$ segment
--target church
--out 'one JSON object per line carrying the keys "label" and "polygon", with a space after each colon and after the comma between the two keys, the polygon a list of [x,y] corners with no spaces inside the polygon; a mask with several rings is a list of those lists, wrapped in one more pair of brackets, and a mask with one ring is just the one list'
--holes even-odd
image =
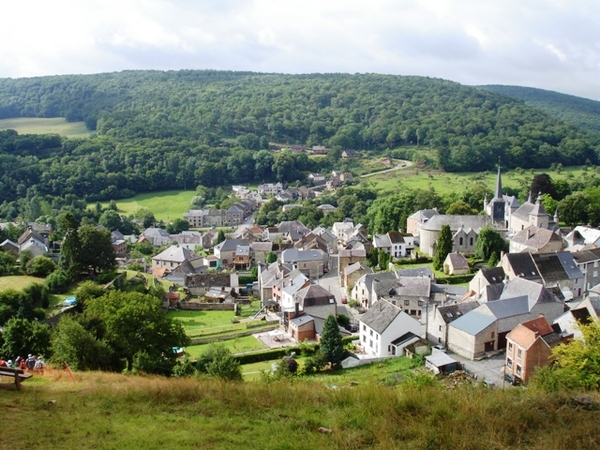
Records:
{"label": "church", "polygon": [[552,230],[557,230],[559,220],[557,210],[553,218],[546,212],[541,201],[540,194],[534,202],[533,200],[533,193],[530,193],[528,200],[521,205],[515,196],[502,195],[501,167],[498,165],[498,170],[495,193],[494,197],[488,203],[487,196],[484,200],[484,211],[497,224],[506,229],[509,236],[524,230],[528,227],[532,226],[543,229]]}

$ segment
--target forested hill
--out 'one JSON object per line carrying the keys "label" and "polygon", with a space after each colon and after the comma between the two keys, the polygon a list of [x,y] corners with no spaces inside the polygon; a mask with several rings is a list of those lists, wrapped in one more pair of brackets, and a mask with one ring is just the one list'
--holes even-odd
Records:
{"label": "forested hill", "polygon": [[516,86],[500,85],[485,85],[479,87],[488,91],[507,96],[515,99],[524,101],[526,104],[537,108],[558,119],[588,131],[600,132],[600,102],[594,100],[536,88]]}
{"label": "forested hill", "polygon": [[[0,80],[0,117],[65,117],[71,121],[84,120],[98,135],[87,140],[60,139],[55,136],[21,136],[8,132],[0,133],[0,202],[36,195],[64,196],[69,193],[88,200],[118,198],[140,192],[168,189],[178,189],[276,180],[291,181],[303,178],[303,171],[339,168],[341,149],[357,149],[382,154],[397,148],[416,146],[435,149],[439,166],[448,171],[480,171],[493,168],[500,157],[504,167],[547,167],[552,163],[572,164],[599,163],[600,134],[588,133],[557,120],[526,104],[494,93],[439,79],[369,74],[327,74],[293,75],[188,70],[167,72],[142,71]],[[328,146],[334,150],[318,163],[305,155],[267,152],[269,142]]]}

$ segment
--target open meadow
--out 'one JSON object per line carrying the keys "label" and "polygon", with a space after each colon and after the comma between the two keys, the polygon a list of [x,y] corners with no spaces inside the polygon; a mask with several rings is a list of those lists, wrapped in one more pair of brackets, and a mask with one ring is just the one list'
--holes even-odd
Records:
{"label": "open meadow", "polygon": [[[37,450],[53,448],[104,449],[140,449],[152,450],[200,448],[213,450],[224,449],[299,449],[485,449],[489,450],[512,449],[591,449],[600,447],[600,409],[579,407],[570,394],[541,394],[528,390],[515,389],[505,390],[459,385],[450,389],[444,384],[410,382],[398,384],[363,381],[352,383],[330,379],[326,382],[296,382],[288,380],[269,382],[226,382],[216,379],[179,379],[92,372],[75,373],[75,382],[61,369],[28,379],[19,392],[7,383],[0,384],[0,420],[2,432],[2,448]],[[600,399],[597,393],[586,393],[595,406]]]}
{"label": "open meadow", "polygon": [[[129,215],[140,209],[146,209],[151,211],[157,220],[162,220],[168,222],[178,218],[182,218],[184,213],[190,209],[192,198],[196,195],[195,191],[175,191],[164,191],[149,193],[139,194],[133,197],[125,199],[121,199],[117,201],[118,212],[122,214]],[[101,205],[106,208],[108,205],[108,201]]]}
{"label": "open meadow", "polygon": [[[417,168],[413,167],[373,175],[361,180],[364,184],[381,193],[396,193],[400,188],[415,189],[428,189],[432,188],[441,195],[453,192],[462,192],[474,183],[481,183],[493,190],[495,186],[497,174],[495,171],[490,171],[475,173],[451,173],[429,168]],[[568,167],[562,169],[559,174],[556,170],[543,169],[525,170],[502,170],[502,184],[504,188],[522,189],[530,184],[536,174],[547,173],[554,181],[576,179],[586,172],[586,167]],[[594,173],[591,169],[587,169],[590,174]]]}
{"label": "open meadow", "polygon": [[84,122],[68,122],[63,118],[59,117],[57,118],[18,118],[0,119],[0,130],[14,129],[20,134],[57,134],[71,138],[79,138],[91,136],[91,131],[87,129]]}

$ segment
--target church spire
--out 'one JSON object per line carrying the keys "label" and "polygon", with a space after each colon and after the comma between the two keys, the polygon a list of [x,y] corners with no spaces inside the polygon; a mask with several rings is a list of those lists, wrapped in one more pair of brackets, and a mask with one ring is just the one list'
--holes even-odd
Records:
{"label": "church spire", "polygon": [[498,170],[496,184],[495,199],[499,199],[503,198],[502,188],[501,173],[501,167],[499,163],[498,165]]}

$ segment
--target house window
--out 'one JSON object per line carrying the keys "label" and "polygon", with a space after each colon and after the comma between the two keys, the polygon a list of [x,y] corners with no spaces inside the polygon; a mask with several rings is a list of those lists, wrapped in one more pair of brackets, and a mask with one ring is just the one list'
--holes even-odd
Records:
{"label": "house window", "polygon": [[510,343],[508,345],[508,350],[511,351],[513,350],[513,345],[514,344]]}
{"label": "house window", "polygon": [[362,339],[362,341],[365,342],[366,340],[366,338],[363,334]]}
{"label": "house window", "polygon": [[373,336],[373,331],[371,328],[370,332],[370,336]]}
{"label": "house window", "polygon": [[469,245],[472,246],[473,246],[473,237],[470,237],[469,240]]}
{"label": "house window", "polygon": [[518,349],[517,356],[520,360],[522,357],[522,349]]}
{"label": "house window", "polygon": [[377,334],[375,336],[377,342],[378,340],[378,336],[380,335]]}
{"label": "house window", "polygon": [[463,246],[463,237],[460,237],[459,240],[459,246]]}
{"label": "house window", "polygon": [[366,331],[366,326],[367,325],[363,324],[363,331]]}
{"label": "house window", "polygon": [[441,337],[438,337],[438,343],[441,343],[442,341]]}
{"label": "house window", "polygon": [[493,330],[491,333],[491,339],[494,339],[495,337],[495,333]]}
{"label": "house window", "polygon": [[422,306],[421,307],[423,306],[423,301],[418,301],[418,306]]}
{"label": "house window", "polygon": [[438,327],[438,331],[441,332],[442,332],[442,325],[439,325]]}
{"label": "house window", "polygon": [[408,300],[404,300],[404,304],[405,306],[409,306],[410,305],[410,301]]}
{"label": "house window", "polygon": [[410,313],[410,315],[415,316],[417,315],[416,310],[411,310]]}
{"label": "house window", "polygon": [[522,370],[521,366],[517,364],[516,367],[516,375],[521,376],[522,374]]}
{"label": "house window", "polygon": [[507,359],[507,366],[508,368],[512,368],[513,364],[513,363],[512,359],[508,358]]}
{"label": "house window", "polygon": [[371,348],[375,347],[373,346],[373,342],[371,339],[369,342]]}

